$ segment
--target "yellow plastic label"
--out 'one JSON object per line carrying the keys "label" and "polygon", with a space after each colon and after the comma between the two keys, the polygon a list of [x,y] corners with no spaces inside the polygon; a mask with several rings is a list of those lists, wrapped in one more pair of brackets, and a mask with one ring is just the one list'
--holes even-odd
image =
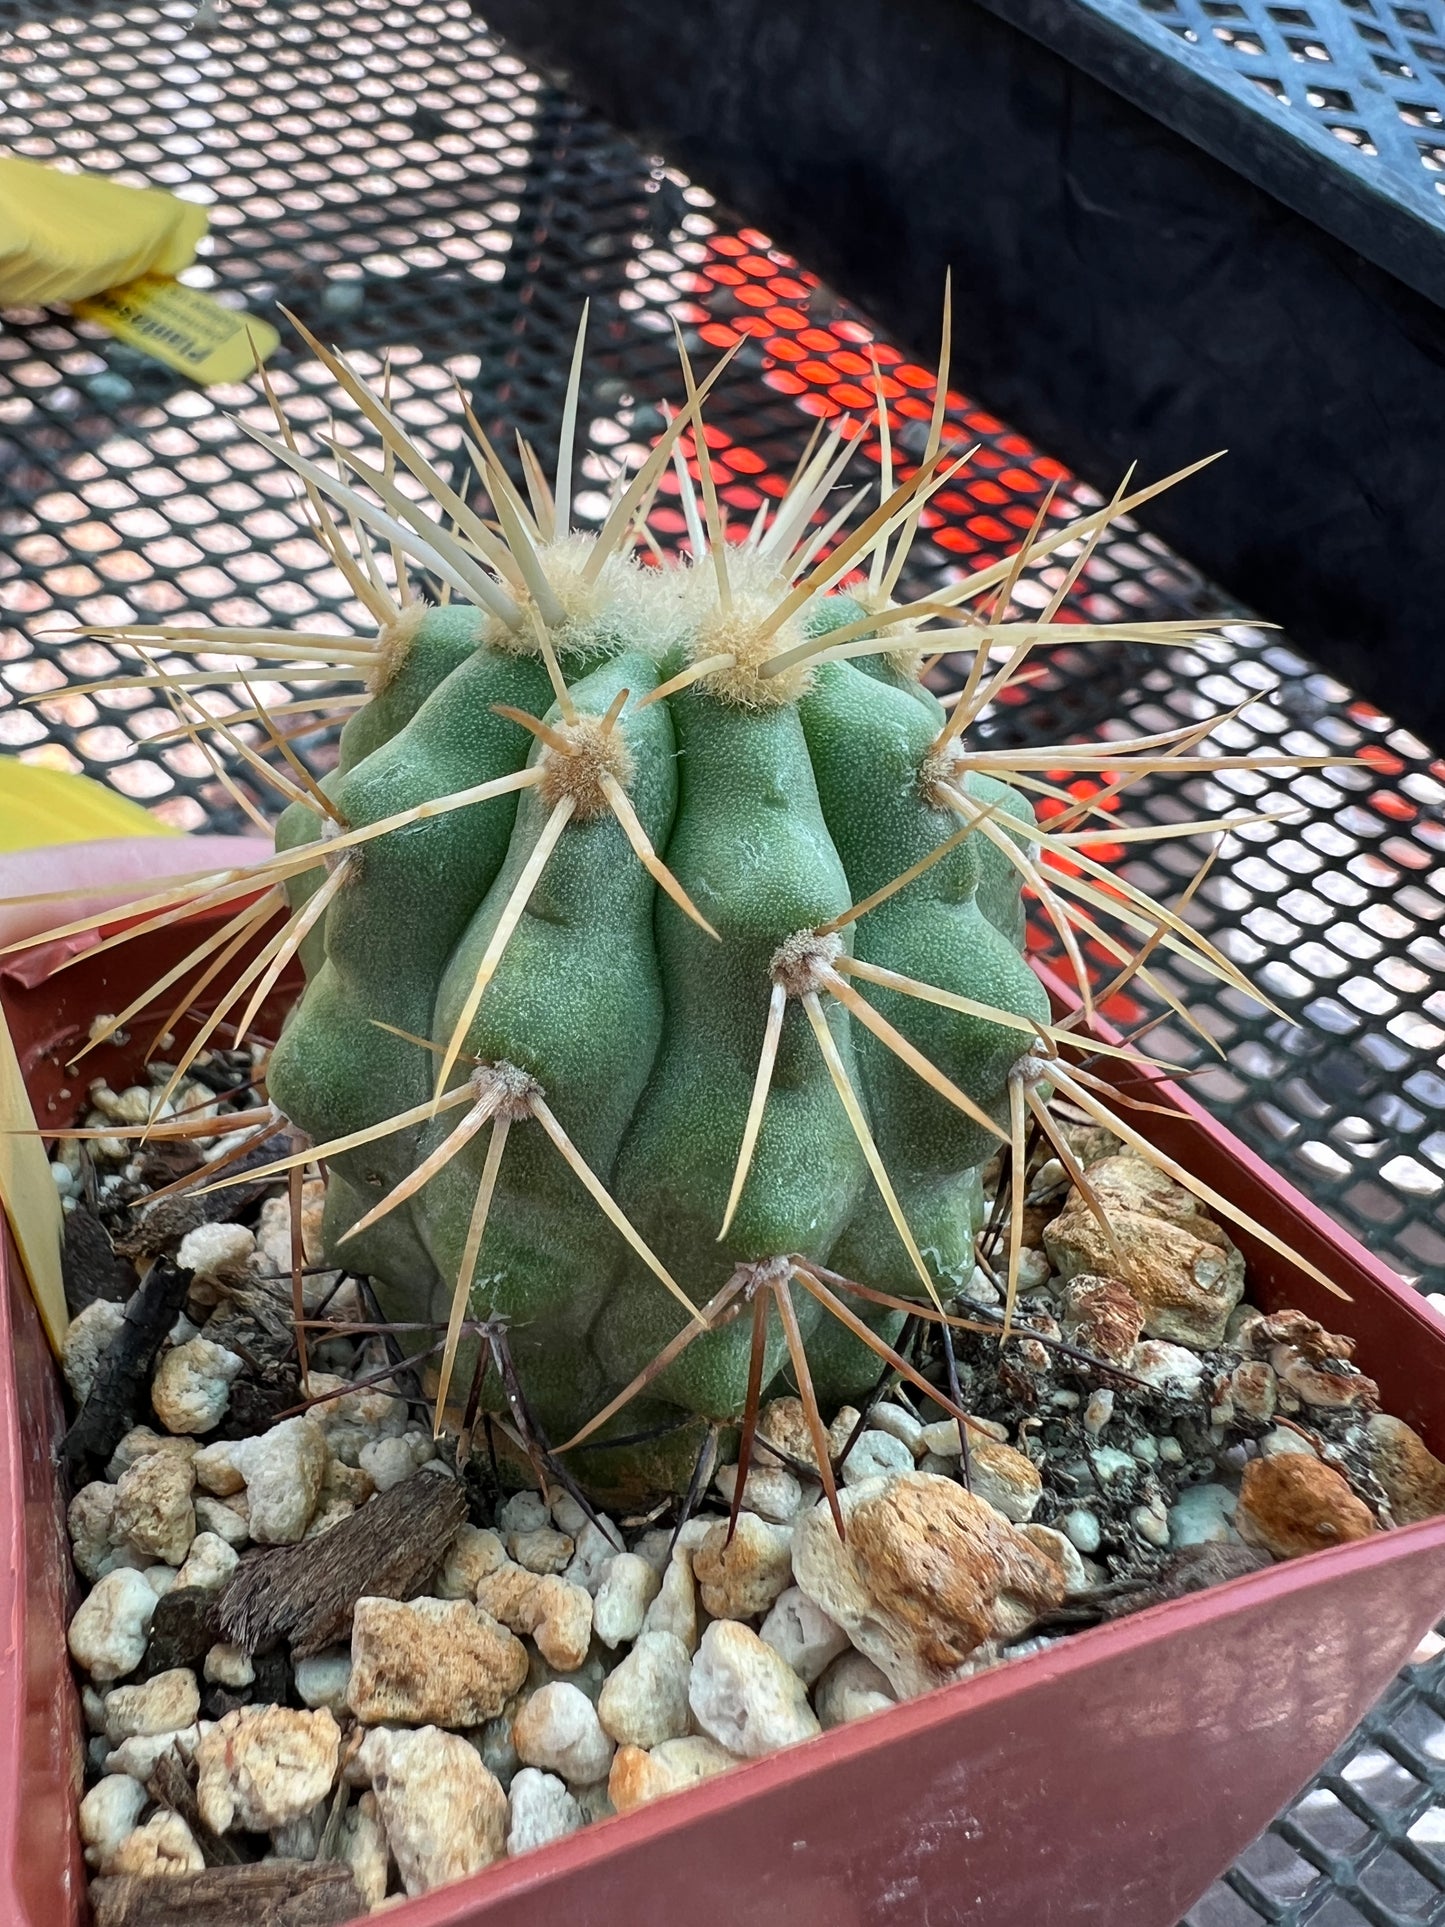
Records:
{"label": "yellow plastic label", "polygon": [[68,1323],[61,1266],[62,1214],[58,1192],[51,1173],[8,1026],[0,1008],[0,1198],[52,1346],[58,1351]]}
{"label": "yellow plastic label", "polygon": [[124,285],[74,303],[74,312],[100,323],[115,336],[203,385],[241,381],[254,372],[257,360],[266,361],[279,343],[279,332],[267,321],[221,305],[206,293],[163,277],[145,276]]}

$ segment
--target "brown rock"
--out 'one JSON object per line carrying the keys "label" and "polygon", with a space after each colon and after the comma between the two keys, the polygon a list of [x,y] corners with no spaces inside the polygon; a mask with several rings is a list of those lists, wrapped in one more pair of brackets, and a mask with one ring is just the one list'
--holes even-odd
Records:
{"label": "brown rock", "polygon": [[1144,1311],[1135,1296],[1117,1279],[1093,1273],[1079,1273],[1066,1287],[1061,1298],[1061,1320],[1063,1332],[1071,1344],[1106,1362],[1125,1365],[1144,1328]]}
{"label": "brown rock", "polygon": [[1090,1170],[1090,1183],[1114,1233],[1112,1245],[1088,1203],[1076,1190],[1043,1235],[1050,1258],[1067,1280],[1085,1274],[1120,1277],[1143,1310],[1143,1329],[1151,1336],[1206,1350],[1222,1343],[1228,1317],[1244,1290],[1244,1261],[1241,1253],[1187,1190],[1137,1158],[1116,1157],[1104,1159]]}
{"label": "brown rock", "polygon": [[850,1488],[840,1496],[848,1537],[842,1544],[826,1505],[802,1516],[794,1534],[794,1569],[797,1586],[847,1632],[854,1646],[880,1667],[900,1695],[907,1698],[945,1681],[984,1643],[1018,1637],[1065,1596],[1062,1570],[992,1508],[949,1479],[918,1472]]}
{"label": "brown rock", "polygon": [[1385,1492],[1396,1523],[1402,1525],[1419,1522],[1445,1511],[1445,1464],[1435,1457],[1412,1428],[1397,1418],[1380,1413],[1370,1419],[1365,1431],[1371,1469]]}
{"label": "brown rock", "polygon": [[[767,1465],[773,1461],[766,1449],[769,1442],[774,1443],[790,1459],[816,1470],[816,1455],[801,1398],[790,1396],[771,1400],[761,1407],[757,1429],[760,1464]],[[830,1456],[836,1459],[846,1444],[859,1418],[858,1412],[850,1406],[844,1406],[837,1414],[827,1433]]]}
{"label": "brown rock", "polygon": [[1368,1536],[1377,1529],[1369,1508],[1355,1496],[1341,1473],[1309,1454],[1286,1453],[1275,1457],[1254,1459],[1245,1467],[1234,1524],[1244,1540],[1282,1558],[1297,1556]]}
{"label": "brown rock", "polygon": [[1235,1368],[1228,1382],[1228,1397],[1237,1418],[1256,1423],[1268,1422],[1274,1415],[1277,1401],[1276,1380],[1272,1367],[1265,1360],[1247,1359]]}
{"label": "brown rock", "polygon": [[450,1727],[473,1727],[497,1716],[527,1676],[527,1655],[522,1643],[487,1613],[468,1602],[422,1598],[405,1603],[379,1598],[362,1598],[357,1604],[353,1625],[348,1703],[357,1718],[368,1725],[389,1722]]}

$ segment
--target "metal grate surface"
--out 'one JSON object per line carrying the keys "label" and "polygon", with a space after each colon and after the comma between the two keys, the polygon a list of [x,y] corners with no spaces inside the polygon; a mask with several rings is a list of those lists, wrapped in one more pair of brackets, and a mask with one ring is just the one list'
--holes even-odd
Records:
{"label": "metal grate surface", "polygon": [[[1435,225],[1445,225],[1445,7],[1437,0],[1289,0],[1286,5],[1260,0],[1122,0],[1127,12],[1143,14],[1146,29],[1162,29],[1210,61],[1225,80],[1285,111],[1302,137],[1318,142],[1333,164],[1351,164],[1369,180],[1390,173],[1403,196]],[[1118,0],[1102,0],[1111,12]]]}
{"label": "metal grate surface", "polygon": [[[882,364],[895,442],[918,453],[935,382],[760,234],[727,219],[703,190],[646,157],[510,56],[460,0],[329,0],[280,8],[220,1],[210,25],[189,4],[79,12],[38,0],[0,0],[0,146],[170,187],[209,206],[212,238],[187,278],[257,312],[281,301],[378,379],[389,361],[395,408],[440,467],[457,458],[463,387],[488,429],[521,426],[548,459],[578,306],[590,294],[593,317],[580,514],[599,518],[616,468],[640,461],[677,386],[670,328],[675,314],[704,356],[745,338],[708,431],[723,498],[738,521],[780,491],[815,417],[867,411],[870,345]],[[1192,913],[1288,1013],[1283,1020],[1202,980],[1188,983],[1191,1007],[1225,1052],[1211,1067],[1190,1033],[1171,1025],[1154,1034],[1231,1126],[1425,1289],[1445,1288],[1445,771],[1408,735],[1239,613],[1222,640],[1193,651],[1052,652],[1041,678],[985,724],[994,742],[1157,730],[1244,704],[1212,739],[1222,748],[1358,753],[1363,763],[1290,781],[1225,772],[1132,791],[1129,821],[1291,808],[1290,822],[1242,829],[1225,848]],[[240,761],[222,752],[227,786],[153,689],[97,697],[64,691],[120,666],[107,646],[72,639],[78,625],[194,614],[212,622],[349,630],[364,617],[303,530],[288,477],[231,419],[270,423],[255,385],[199,392],[69,318],[33,313],[5,317],[0,346],[0,750],[101,777],[181,827],[244,828],[240,797],[265,813]],[[1191,1914],[1192,1927],[1445,1919],[1445,1664],[1412,1669],[1327,1775]],[[949,435],[978,456],[929,511],[911,586],[921,590],[993,558],[1025,533],[1051,482],[1061,517],[1098,498],[963,394],[950,394]],[[1078,620],[1220,609],[1220,596],[1152,537],[1123,528],[1101,544],[1066,612]],[[273,362],[274,381],[304,438],[329,429],[329,378],[288,340]],[[1198,854],[1155,846],[1129,873],[1158,893],[1183,888]],[[664,496],[655,523],[663,539],[680,537],[683,518]],[[273,704],[317,693],[252,678]],[[331,739],[320,727],[302,742],[321,768]],[[878,463],[876,435],[863,430],[857,469]],[[247,706],[239,688],[207,699],[217,710]],[[1019,593],[1042,607],[1051,575]]]}
{"label": "metal grate surface", "polygon": [[[1069,48],[1147,110],[1168,121],[1330,229],[1338,229],[1371,259],[1384,250],[1397,274],[1439,295],[1438,261],[1431,263],[1445,225],[1445,0],[1066,0],[1054,7],[1035,0],[981,0],[1045,40]],[[1344,212],[1352,196],[1359,210],[1389,210],[1390,239],[1366,213],[1363,223]]]}

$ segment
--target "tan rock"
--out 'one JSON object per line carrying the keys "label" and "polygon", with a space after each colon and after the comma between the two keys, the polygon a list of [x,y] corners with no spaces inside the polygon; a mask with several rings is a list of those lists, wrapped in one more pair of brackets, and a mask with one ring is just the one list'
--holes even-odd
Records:
{"label": "tan rock", "polygon": [[988,1505],[951,1480],[922,1472],[849,1490],[840,1496],[848,1539],[841,1543],[828,1508],[821,1504],[799,1521],[794,1534],[794,1568],[797,1585],[845,1630],[855,1647],[882,1668],[900,1697],[911,1697],[947,1680],[983,1643],[1020,1637],[1043,1612],[1061,1603],[1065,1590],[1062,1569]]}
{"label": "tan rock", "polygon": [[689,1651],[674,1634],[644,1632],[606,1679],[597,1702],[598,1717],[606,1733],[617,1742],[645,1748],[685,1735],[688,1728],[690,1663]]}
{"label": "tan rock", "polygon": [[1118,1365],[1125,1365],[1144,1328],[1144,1310],[1126,1286],[1112,1277],[1087,1272],[1076,1275],[1061,1293],[1061,1325],[1068,1342],[1093,1356]]}
{"label": "tan rock", "polygon": [[82,1576],[92,1582],[101,1576],[102,1566],[114,1549],[112,1533],[117,1500],[117,1487],[105,1481],[94,1481],[81,1488],[69,1505],[67,1522],[75,1564]]}
{"label": "tan rock", "polygon": [[337,1847],[338,1858],[350,1867],[358,1888],[368,1908],[376,1908],[385,1897],[388,1872],[388,1847],[375,1794],[367,1790],[347,1811],[342,1821]]}
{"label": "tan rock", "polygon": [[330,1792],[337,1772],[341,1732],[329,1710],[303,1712],[277,1706],[237,1708],[203,1734],[196,1746],[197,1796],[202,1821],[217,1833],[234,1827],[265,1832],[300,1818]]}
{"label": "tan rock", "polygon": [[497,1533],[467,1524],[461,1527],[449,1551],[436,1581],[436,1595],[442,1598],[474,1599],[478,1585],[482,1580],[508,1563],[505,1546]]}
{"label": "tan rock", "polygon": [[607,1776],[615,1743],[604,1729],[592,1701],[574,1685],[564,1680],[543,1685],[527,1699],[513,1721],[512,1736],[517,1755],[525,1764],[557,1775],[570,1784],[589,1785]]}
{"label": "tan rock", "polygon": [[470,1743],[458,1736],[429,1725],[413,1731],[380,1728],[369,1732],[358,1753],[358,1764],[369,1779],[386,1837],[408,1895],[418,1895],[476,1872],[501,1857],[505,1848],[508,1815],[506,1794]]}
{"label": "tan rock", "polygon": [[170,1565],[181,1566],[197,1529],[193,1504],[194,1474],[192,1463],[179,1455],[153,1452],[140,1459],[124,1473],[118,1483],[116,1505],[112,1525],[113,1536]]}
{"label": "tan rock", "polygon": [[593,1604],[590,1592],[555,1575],[538,1575],[508,1561],[480,1579],[476,1592],[477,1605],[514,1633],[533,1637],[543,1658],[560,1672],[576,1671],[584,1662],[591,1640]]}
{"label": "tan rock", "polygon": [[106,1477],[117,1483],[124,1473],[141,1459],[154,1453],[166,1453],[193,1461],[197,1457],[199,1449],[194,1439],[172,1437],[160,1434],[147,1426],[140,1425],[133,1428],[124,1435],[112,1454],[106,1469]]}
{"label": "tan rock", "polygon": [[1236,1418],[1253,1423],[1266,1423],[1274,1416],[1277,1403],[1277,1383],[1274,1371],[1266,1361],[1247,1358],[1235,1368],[1228,1381],[1228,1398]]}
{"label": "tan rock", "polygon": [[1317,1360],[1295,1345],[1281,1344],[1271,1348],[1270,1361],[1282,1392],[1290,1394],[1308,1409],[1328,1411],[1351,1410],[1374,1412],[1380,1403],[1377,1383],[1339,1359]]}
{"label": "tan rock", "polygon": [[1382,1485],[1397,1525],[1416,1523],[1445,1511],[1445,1465],[1431,1453],[1417,1432],[1401,1420],[1382,1413],[1371,1418],[1364,1432],[1371,1470]]}
{"label": "tan rock", "polygon": [[1066,1598],[1089,1591],[1091,1584],[1080,1552],[1063,1533],[1055,1529],[1035,1524],[1027,1524],[1022,1529],[1024,1536],[1057,1568]]}
{"label": "tan rock", "polygon": [[1348,1335],[1329,1332],[1315,1320],[1297,1309],[1288,1308],[1269,1314],[1241,1309],[1233,1336],[1240,1350],[1251,1357],[1268,1358],[1275,1347],[1283,1345],[1296,1349],[1314,1362],[1349,1362],[1354,1356],[1355,1340]]}
{"label": "tan rock", "polygon": [[571,1536],[548,1527],[510,1533],[507,1540],[507,1552],[514,1562],[536,1574],[561,1574],[574,1556],[575,1542]]}
{"label": "tan rock", "polygon": [[389,1722],[456,1727],[476,1726],[499,1714],[527,1676],[527,1655],[522,1643],[485,1611],[467,1602],[421,1598],[407,1602],[365,1596],[357,1602],[353,1622],[348,1703],[358,1719],[367,1724]]}
{"label": "tan rock", "polygon": [[1311,1455],[1292,1452],[1273,1457],[1252,1459],[1245,1468],[1233,1524],[1243,1539],[1281,1558],[1298,1556],[1369,1536],[1377,1529],[1369,1508],[1354,1495],[1342,1474]]}
{"label": "tan rock", "polygon": [[369,1472],[359,1466],[352,1466],[328,1456],[321,1489],[321,1504],[343,1501],[355,1506],[363,1505],[377,1488]]}
{"label": "tan rock", "polygon": [[730,1540],[726,1521],[712,1526],[692,1557],[704,1609],[716,1618],[744,1620],[765,1614],[792,1582],[791,1529],[767,1523],[756,1514],[741,1512]]}
{"label": "tan rock", "polygon": [[116,1876],[154,1877],[201,1872],[205,1863],[202,1853],[186,1821],[175,1812],[161,1811],[123,1840],[112,1856],[109,1871]]}
{"label": "tan rock", "polygon": [[1085,1274],[1120,1278],[1143,1310],[1145,1330],[1150,1336],[1205,1350],[1222,1343],[1228,1317],[1244,1291],[1244,1257],[1186,1189],[1135,1157],[1104,1158],[1090,1170],[1090,1182],[1113,1230],[1112,1244],[1083,1195],[1073,1191],[1063,1211],[1045,1227],[1043,1237],[1051,1260],[1068,1281]]}
{"label": "tan rock", "polygon": [[[1042,1477],[1028,1456],[1013,1447],[981,1435],[970,1427],[968,1440],[970,1481],[973,1494],[1014,1524],[1022,1524],[1030,1518],[1042,1494]],[[954,1451],[949,1458],[959,1457],[957,1427],[955,1423],[951,1428]]]}
{"label": "tan rock", "polygon": [[712,1777],[739,1763],[736,1757],[705,1736],[691,1736],[664,1741],[650,1751],[629,1744],[620,1748],[614,1759],[608,1781],[608,1794],[617,1813],[624,1813]]}
{"label": "tan rock", "polygon": [[131,1737],[156,1735],[192,1725],[198,1718],[200,1706],[199,1686],[192,1669],[178,1668],[156,1674],[144,1682],[115,1688],[104,1695],[105,1732],[114,1746]]}
{"label": "tan rock", "polygon": [[254,1664],[244,1648],[230,1642],[217,1642],[208,1649],[203,1662],[204,1677],[208,1682],[221,1685],[233,1690],[240,1690],[254,1683],[256,1676]]}
{"label": "tan rock", "polygon": [[205,1492],[218,1497],[228,1497],[244,1491],[245,1479],[239,1463],[241,1441],[218,1441],[197,1450],[193,1461],[196,1483]]}
{"label": "tan rock", "polygon": [[[757,1429],[758,1464],[769,1467],[777,1462],[766,1449],[769,1443],[776,1444],[787,1457],[816,1470],[817,1462],[811,1434],[801,1399],[790,1396],[768,1401],[760,1410]],[[830,1456],[836,1458],[846,1444],[858,1420],[859,1414],[853,1407],[845,1406],[839,1411],[827,1433]]]}
{"label": "tan rock", "polygon": [[690,1553],[679,1544],[663,1572],[661,1588],[646,1610],[643,1625],[644,1632],[667,1631],[677,1636],[690,1654],[696,1650],[699,1634],[697,1586]]}

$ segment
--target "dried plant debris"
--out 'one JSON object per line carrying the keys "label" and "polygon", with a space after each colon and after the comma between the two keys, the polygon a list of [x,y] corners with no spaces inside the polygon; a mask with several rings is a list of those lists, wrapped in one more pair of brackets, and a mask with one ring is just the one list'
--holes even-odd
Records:
{"label": "dried plant debris", "polygon": [[249,1655],[285,1638],[295,1658],[306,1658],[347,1637],[359,1598],[407,1599],[423,1589],[443,1561],[467,1514],[466,1500],[456,1479],[419,1471],[344,1518],[319,1539],[300,1546],[248,1552],[221,1594],[219,1612],[222,1634]]}
{"label": "dried plant debris", "polygon": [[192,1927],[201,1920],[209,1927],[339,1927],[365,1909],[364,1899],[349,1868],[334,1864],[314,1865],[276,1860],[268,1864],[146,1877],[124,1876],[96,1880],[89,1889],[96,1927]]}
{"label": "dried plant debris", "polygon": [[[1344,1338],[1295,1310],[1254,1308],[1234,1229],[1331,1293],[1333,1282],[1148,1140],[1148,1112],[1171,1108],[1144,1043],[1101,1041],[1089,1019],[1133,984],[1197,1029],[1155,964],[1162,952],[1249,996],[1246,978],[1188,919],[1212,853],[1173,904],[1157,903],[1099,854],[1162,834],[1120,825],[1117,799],[1152,773],[1296,772],[1329,757],[1229,755],[1217,715],[1153,737],[992,751],[975,727],[1050,645],[1205,638],[1211,623],[1097,625],[1061,619],[1102,532],[1170,483],[1129,488],[1081,516],[1045,505],[1015,555],[916,603],[896,593],[927,504],[969,458],[945,445],[941,398],[916,465],[897,456],[881,380],[876,421],[833,423],[745,532],[725,528],[701,414],[720,367],[699,381],[680,342],[682,404],[590,534],[572,516],[581,334],[552,479],[523,444],[520,489],[470,415],[464,442],[486,510],[443,479],[345,358],[307,337],[353,414],[346,440],[279,419],[267,445],[299,478],[301,512],[376,631],[359,635],[148,624],[104,631],[204,754],[219,733],[246,776],[215,772],[258,815],[252,784],[285,806],[272,859],[171,884],[96,933],[100,950],[181,925],[180,959],[79,1043],[150,1038],[136,1085],[92,1084],[86,1119],[52,1165],[70,1217],[71,1543],[88,1590],[69,1628],[90,1734],[81,1827],[103,1921],[329,1919],[438,1885],[1095,1623],[1440,1509],[1445,1468],[1380,1402]],[[356,688],[333,773],[315,779],[266,705],[220,714],[218,654]],[[1024,953],[1028,906],[1057,934],[1080,1006],[1059,1016]],[[671,469],[691,556],[664,557],[647,519]],[[834,499],[862,434],[882,450],[881,500]],[[1197,840],[1276,820],[1267,810],[1171,826]],[[925,678],[941,653],[960,658],[959,694],[940,703]]]}

